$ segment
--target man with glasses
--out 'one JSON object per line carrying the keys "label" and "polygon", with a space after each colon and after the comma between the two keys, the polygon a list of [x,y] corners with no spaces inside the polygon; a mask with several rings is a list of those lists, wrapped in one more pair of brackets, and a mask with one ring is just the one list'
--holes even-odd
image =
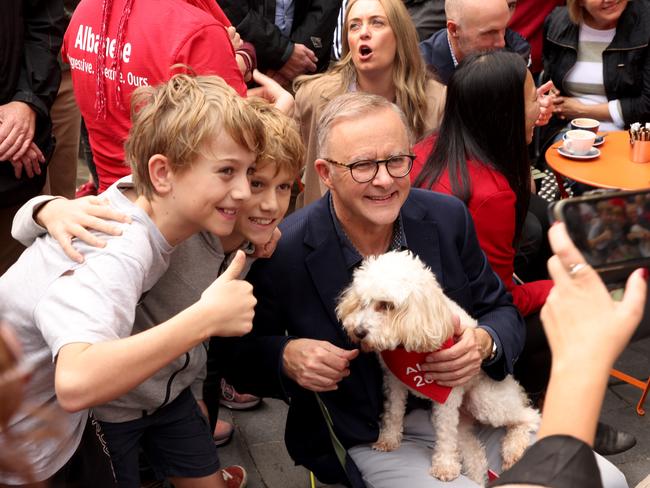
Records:
{"label": "man with glasses", "polygon": [[[238,390],[266,396],[282,397],[290,401],[285,438],[288,451],[297,464],[305,465],[324,483],[346,482],[358,487],[362,477],[372,487],[477,486],[462,476],[448,485],[430,476],[432,432],[429,403],[407,415],[405,440],[400,450],[382,454],[369,447],[377,439],[383,406],[382,373],[375,354],[360,353],[348,339],[334,313],[338,296],[351,281],[352,273],[364,257],[409,248],[431,267],[447,294],[480,321],[478,328],[456,330],[456,343],[449,349],[431,354],[421,368],[441,385],[455,386],[466,382],[482,369],[498,381],[512,371],[513,363],[524,345],[524,325],[498,277],[492,271],[478,245],[470,215],[460,200],[433,192],[410,188],[409,174],[414,157],[411,153],[412,140],[402,111],[383,97],[352,91],[331,101],[321,115],[317,131],[319,157],[314,165],[329,191],[319,200],[292,215],[281,224],[282,237],[272,258],[256,262],[248,276],[258,298],[253,333],[243,338],[223,342],[217,354],[229,379]],[[492,467],[499,469],[499,436],[493,428],[482,429],[481,438],[487,445]],[[326,418],[331,416],[331,437]],[[323,414],[318,397],[329,414]]]}

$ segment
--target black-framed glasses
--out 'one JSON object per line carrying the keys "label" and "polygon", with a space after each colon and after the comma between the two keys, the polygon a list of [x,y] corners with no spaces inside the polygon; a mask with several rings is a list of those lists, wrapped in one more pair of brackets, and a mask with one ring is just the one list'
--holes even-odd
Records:
{"label": "black-framed glasses", "polygon": [[388,174],[394,178],[402,178],[408,175],[412,168],[416,156],[411,154],[402,154],[389,157],[391,158],[376,160],[361,160],[353,162],[349,164],[344,164],[328,158],[322,158],[328,162],[349,169],[352,177],[357,183],[366,183],[373,180],[376,176],[378,172],[379,164],[385,164]]}

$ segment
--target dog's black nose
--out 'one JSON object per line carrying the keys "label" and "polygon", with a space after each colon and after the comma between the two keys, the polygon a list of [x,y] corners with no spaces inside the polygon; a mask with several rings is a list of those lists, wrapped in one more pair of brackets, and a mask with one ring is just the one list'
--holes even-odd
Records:
{"label": "dog's black nose", "polygon": [[354,335],[359,339],[361,339],[365,338],[368,333],[367,329],[361,326],[356,326],[353,331]]}

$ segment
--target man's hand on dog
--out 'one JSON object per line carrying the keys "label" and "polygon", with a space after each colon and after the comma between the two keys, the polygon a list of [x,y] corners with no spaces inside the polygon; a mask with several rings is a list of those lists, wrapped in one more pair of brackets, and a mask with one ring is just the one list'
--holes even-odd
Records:
{"label": "man's hand on dog", "polygon": [[304,388],[318,392],[337,390],[337,383],[349,375],[349,362],[359,355],[359,350],[345,350],[333,345],[329,342],[310,339],[295,339],[288,342],[284,350],[283,363],[285,374]]}
{"label": "man's hand on dog", "polygon": [[474,327],[463,327],[460,323],[460,319],[456,316],[454,336],[455,343],[452,347],[429,354],[420,366],[426,373],[427,380],[432,380],[442,386],[454,387],[464,384],[477,374],[480,370],[482,362],[491,354],[492,339],[488,332],[483,329]]}

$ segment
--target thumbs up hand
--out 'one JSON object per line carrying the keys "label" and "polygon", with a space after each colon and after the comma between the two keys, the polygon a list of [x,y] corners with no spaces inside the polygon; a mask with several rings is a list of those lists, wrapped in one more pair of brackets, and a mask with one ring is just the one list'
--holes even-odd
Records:
{"label": "thumbs up hand", "polygon": [[227,269],[203,292],[199,301],[202,311],[202,317],[205,321],[208,336],[221,336],[226,337],[243,335],[251,331],[256,299],[254,298],[252,284],[238,278],[245,267],[246,259],[244,251],[238,250],[234,258]]}

